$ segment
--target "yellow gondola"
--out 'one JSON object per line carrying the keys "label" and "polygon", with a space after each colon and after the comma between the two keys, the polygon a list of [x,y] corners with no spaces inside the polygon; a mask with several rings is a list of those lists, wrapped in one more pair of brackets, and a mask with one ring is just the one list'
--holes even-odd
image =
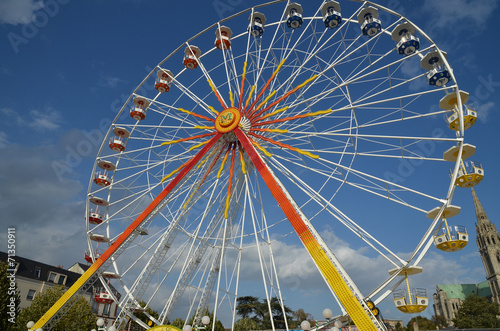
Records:
{"label": "yellow gondola", "polygon": [[452,227],[448,226],[447,220],[443,219],[443,226],[434,237],[434,243],[437,248],[446,252],[452,252],[460,250],[466,246],[468,242],[468,235],[464,226],[456,226]]}
{"label": "yellow gondola", "polygon": [[[422,272],[422,267],[413,266],[404,269],[404,271],[399,275],[404,275],[406,283],[406,289],[401,289],[394,291],[394,302],[397,309],[404,313],[419,313],[423,311],[427,308],[428,304],[428,298],[425,289],[419,288],[415,288],[411,292],[408,277],[408,275],[413,275]],[[390,275],[400,269],[394,269],[389,271]]]}
{"label": "yellow gondola", "polygon": [[[469,161],[462,161],[455,181],[455,185],[461,187],[471,187],[476,185],[481,182],[484,176],[484,171],[481,164],[479,162]],[[450,169],[450,175],[454,174],[453,173],[453,169]]]}

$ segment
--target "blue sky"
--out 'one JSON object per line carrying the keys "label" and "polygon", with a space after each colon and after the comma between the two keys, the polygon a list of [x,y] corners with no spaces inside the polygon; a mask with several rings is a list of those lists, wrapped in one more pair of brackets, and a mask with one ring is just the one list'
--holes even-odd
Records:
{"label": "blue sky", "polygon": [[[15,227],[17,238],[16,253],[20,256],[67,267],[76,262],[82,262],[86,243],[84,216],[86,192],[93,164],[105,132],[126,98],[155,65],[187,39],[220,19],[260,3],[259,1],[241,0],[187,1],[110,1],[94,0],[83,2],[64,0],[41,1],[23,0],[0,0],[0,89],[2,97],[0,103],[0,204],[2,228]],[[392,0],[378,2],[406,16],[421,28],[445,51],[461,89],[470,92],[470,101],[480,113],[478,123],[466,133],[466,141],[478,147],[473,159],[482,163],[486,173],[485,180],[475,188],[490,220],[496,223],[500,215],[496,207],[500,177],[496,169],[500,161],[498,144],[500,71],[497,60],[498,49],[495,19],[500,13],[497,1],[448,0],[438,1],[402,1]],[[426,273],[417,280],[418,286],[427,288],[430,298],[437,283],[479,282],[484,280],[484,272],[475,242],[475,218],[470,189],[457,189],[453,203],[463,208],[456,222],[467,226],[470,234],[470,244],[462,252],[446,255],[431,251],[425,260]],[[405,318],[390,303],[383,310],[385,318]],[[323,307],[307,307],[307,311],[319,318]],[[6,250],[6,235],[0,238],[0,250]],[[358,254],[346,248],[339,254]],[[434,313],[429,307],[423,315],[429,317]]]}

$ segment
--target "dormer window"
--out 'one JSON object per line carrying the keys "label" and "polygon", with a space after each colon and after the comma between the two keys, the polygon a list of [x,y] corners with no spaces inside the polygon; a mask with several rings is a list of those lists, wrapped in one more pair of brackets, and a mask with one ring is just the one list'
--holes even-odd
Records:
{"label": "dormer window", "polygon": [[65,285],[66,280],[66,276],[64,275],[53,272],[50,272],[49,275],[48,281],[51,282],[56,283],[61,285]]}
{"label": "dormer window", "polygon": [[64,285],[66,280],[66,276],[62,275],[59,275],[59,277],[57,283],[61,285]]}

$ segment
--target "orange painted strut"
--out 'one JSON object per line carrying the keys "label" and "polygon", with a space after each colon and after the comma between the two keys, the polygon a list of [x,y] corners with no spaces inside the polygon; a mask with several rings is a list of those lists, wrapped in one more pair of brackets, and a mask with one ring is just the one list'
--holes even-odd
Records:
{"label": "orange painted strut", "polygon": [[43,327],[50,321],[63,305],[65,305],[89,280],[99,269],[123,244],[141,224],[158,206],[203,156],[219,139],[223,134],[217,133],[203,149],[199,151],[183,169],[160,193],[148,206],[123,232],[109,247],[87,270],[63,295],[35,324],[31,330],[36,330]]}
{"label": "orange painted strut", "polygon": [[244,64],[242,76],[241,86],[240,91],[239,100],[238,109],[241,109],[242,104],[243,100],[244,89],[244,85],[246,77],[246,71],[247,63],[245,60]]}
{"label": "orange painted strut", "polygon": [[[204,182],[210,173],[212,169],[218,160],[224,148],[223,146],[219,151],[217,155],[212,162],[201,181],[200,182],[197,187],[191,194],[191,195],[187,201],[185,203],[183,207],[184,210],[188,203],[194,195],[202,186]],[[206,156],[209,157],[210,155]],[[199,164],[198,169],[200,166]],[[213,155],[213,154],[214,153],[210,154]]]}
{"label": "orange painted strut", "polygon": [[335,267],[325,251],[306,224],[300,211],[292,202],[291,197],[287,196],[281,183],[279,183],[272,172],[255,149],[247,136],[238,127],[234,131],[241,144],[269,189],[288,219],[299,237],[323,275],[358,328],[364,331],[377,331],[377,328],[366,312],[361,304],[352,292],[349,286]]}
{"label": "orange painted strut", "polygon": [[215,96],[216,96],[220,103],[223,109],[225,109],[228,107],[225,104],[225,103],[215,87],[211,81],[212,80],[207,80]]}
{"label": "orange painted strut", "polygon": [[311,153],[291,146],[271,139],[251,132],[248,133],[248,134],[265,141],[269,142],[282,148],[285,148],[308,156],[316,159],[320,157]]}
{"label": "orange painted strut", "polygon": [[179,111],[186,113],[195,117],[196,117],[213,122],[215,122],[216,121],[212,118],[207,117],[187,110],[182,108],[178,108]]}
{"label": "orange painted strut", "polygon": [[219,159],[224,149],[224,147],[221,147],[217,155],[212,162],[207,171],[202,180],[202,184],[204,182],[206,178],[209,174]]}
{"label": "orange painted strut", "polygon": [[251,131],[260,132],[264,132],[281,133],[286,133],[289,131],[285,129],[278,129],[260,128],[251,128],[250,132]]}
{"label": "orange painted strut", "polygon": [[281,102],[282,101],[289,97],[289,96],[305,86],[309,83],[317,78],[317,75],[315,75],[305,81],[304,82],[288,92],[284,95],[266,107],[256,114],[252,114],[248,117],[250,120],[261,115],[266,111],[270,109]]}
{"label": "orange painted strut", "polygon": [[231,145],[229,145],[223,158],[218,172],[217,174],[217,178],[220,178],[221,174],[223,170],[229,154],[231,147]]}
{"label": "orange painted strut", "polygon": [[176,140],[168,141],[161,143],[161,146],[163,146],[176,143],[188,141],[200,138],[202,138],[214,135],[217,133],[215,132],[209,132],[211,133],[200,134],[202,135],[197,135],[186,138]]}
{"label": "orange painted strut", "polygon": [[280,63],[277,68],[273,73],[254,101],[250,106],[250,107],[242,112],[246,116],[246,114],[251,114],[247,117],[251,117],[252,113],[253,113],[252,109],[258,102],[262,96],[265,91],[266,91],[270,84],[274,79],[283,65],[285,61],[285,59],[283,59]]}
{"label": "orange painted strut", "polygon": [[309,113],[283,118],[273,120],[265,121],[258,123],[252,124],[252,127],[257,126],[261,126],[268,125],[276,123],[284,122],[302,118],[311,117],[319,115],[326,114],[332,112],[332,110],[325,110],[323,111],[318,111],[313,113]]}

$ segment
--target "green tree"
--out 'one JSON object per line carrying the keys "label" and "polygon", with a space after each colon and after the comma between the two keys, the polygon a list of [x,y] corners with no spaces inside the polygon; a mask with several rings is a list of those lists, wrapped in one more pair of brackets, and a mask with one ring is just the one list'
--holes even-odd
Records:
{"label": "green tree", "polygon": [[406,330],[410,331],[414,331],[413,324],[415,322],[417,322],[420,330],[435,330],[436,326],[432,321],[425,317],[419,316],[418,316],[411,318],[407,325]]}
{"label": "green tree", "polygon": [[440,328],[444,328],[448,326],[448,325],[447,321],[445,317],[441,315],[436,316],[435,314],[431,319],[434,324]]}
{"label": "green tree", "polygon": [[396,325],[395,326],[395,330],[398,331],[404,331],[405,329],[401,323],[401,322],[398,321]]}
{"label": "green tree", "polygon": [[490,303],[485,297],[478,297],[475,293],[467,297],[463,302],[456,315],[456,318],[453,320],[456,328],[491,328],[500,327],[500,320],[496,317],[500,315],[500,305],[496,303]]}
{"label": "green tree", "polygon": [[[288,327],[292,326],[289,324],[296,324],[293,315],[294,311],[285,305],[281,306],[279,299],[275,297],[270,300],[268,305],[267,299],[259,300],[258,298],[251,296],[246,296],[244,297],[239,297],[237,300],[238,303],[236,309],[238,314],[244,319],[251,319],[258,323],[259,329],[271,329],[272,327],[270,315],[271,314],[273,319],[274,327],[279,329],[283,329],[286,327],[285,320],[289,323]],[[300,320],[298,324],[300,324]]]}
{"label": "green tree", "polygon": [[[90,330],[96,327],[96,318],[92,311],[90,304],[84,297],[80,296],[70,299],[75,303],[59,321],[51,331],[65,331],[72,330],[76,331],[85,330]],[[36,322],[64,293],[65,291],[63,286],[55,286],[48,288],[42,293],[36,295],[32,303],[29,307],[22,309],[17,320],[16,326],[17,330],[24,331],[26,330],[26,324],[30,321]]]}
{"label": "green tree", "polygon": [[294,318],[293,324],[289,327],[291,327],[295,329],[300,329],[300,324],[305,320],[309,321],[311,325],[314,325],[315,321],[313,316],[309,313],[305,312],[305,310],[301,308],[296,311],[293,312],[293,320]]}
{"label": "green tree", "polygon": [[[208,307],[206,307],[202,312],[201,316],[207,316],[211,319],[209,324],[205,326],[205,330],[207,331],[214,331],[214,330],[212,330],[214,317],[214,313],[209,311]],[[215,331],[220,331],[224,331],[225,329],[223,325],[220,321],[221,320],[216,320],[215,322]],[[194,326],[194,316],[192,316],[188,323],[192,326]],[[198,326],[203,326],[200,319]]]}
{"label": "green tree", "polygon": [[9,330],[14,330],[15,322],[19,315],[19,309],[20,301],[19,294],[15,280],[15,277],[12,277],[13,273],[9,272],[7,264],[3,262],[0,262],[0,312],[2,317],[0,320],[0,330],[11,331]]}
{"label": "green tree", "polygon": [[259,324],[258,322],[253,319],[249,318],[243,318],[235,322],[234,327],[234,331],[245,331],[258,330],[260,329]]}
{"label": "green tree", "polygon": [[251,315],[256,315],[260,314],[257,311],[261,309],[261,304],[258,298],[257,297],[249,296],[245,296],[243,297],[239,297],[237,300],[237,308],[236,306],[237,314],[240,315],[243,319],[251,317],[249,316]]}
{"label": "green tree", "polygon": [[185,323],[185,320],[181,318],[177,317],[179,318],[174,319],[172,323],[170,325],[174,326],[182,330],[183,327]]}
{"label": "green tree", "polygon": [[[287,322],[289,321],[293,321],[293,317],[292,315],[293,311],[285,305],[281,306],[279,299],[275,297],[271,298],[270,305],[273,319],[274,327],[280,329],[285,329],[286,327],[285,318]],[[269,328],[271,328],[269,314],[269,309],[267,309],[265,316],[266,317],[264,321],[269,321]],[[268,307],[267,301],[268,300],[264,299],[263,304],[266,308]]]}

